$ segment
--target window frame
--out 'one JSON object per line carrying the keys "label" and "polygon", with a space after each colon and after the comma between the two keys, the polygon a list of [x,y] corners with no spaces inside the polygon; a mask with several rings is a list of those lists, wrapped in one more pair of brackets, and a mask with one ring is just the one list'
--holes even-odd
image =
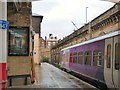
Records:
{"label": "window frame", "polygon": [[81,50],[81,52],[78,52],[78,64],[83,64],[83,60],[84,54]]}
{"label": "window frame", "polygon": [[[103,65],[101,64],[103,63],[99,64],[100,60],[102,62],[103,52],[100,50],[94,50],[93,53],[93,66],[101,66]],[[94,65],[94,59],[97,59],[95,61],[96,61],[95,65]],[[100,58],[101,56],[101,60]],[[94,55],[94,53],[95,53],[95,54]],[[99,54],[100,53],[102,54]]]}
{"label": "window frame", "polygon": [[[106,58],[106,66],[107,68],[111,68],[111,57],[112,45],[110,44],[107,45],[107,49],[106,55],[107,53]],[[109,47],[108,46],[110,46],[110,49],[108,49]],[[110,50],[110,51],[109,52],[109,50]]]}
{"label": "window frame", "polygon": [[[90,65],[91,67],[92,59],[92,51],[88,50],[90,51],[85,51],[84,54],[84,65]],[[90,62],[89,64],[89,60],[90,58]],[[91,54],[89,55],[88,56],[89,53]],[[86,55],[87,52],[88,54]]]}
{"label": "window frame", "polygon": [[[119,70],[120,69],[119,64],[120,66],[120,60],[119,62],[120,57],[119,53],[120,53],[119,49],[120,51],[120,43],[118,42],[116,43],[115,44],[115,59],[114,66],[115,70]],[[118,65],[118,67],[116,67],[116,66],[116,61]],[[116,49],[117,44],[118,46]],[[116,55],[116,53],[117,53],[117,54]]]}
{"label": "window frame", "polygon": [[78,56],[76,51],[75,53],[74,51],[73,56],[73,63],[78,63],[78,59],[77,56]]}

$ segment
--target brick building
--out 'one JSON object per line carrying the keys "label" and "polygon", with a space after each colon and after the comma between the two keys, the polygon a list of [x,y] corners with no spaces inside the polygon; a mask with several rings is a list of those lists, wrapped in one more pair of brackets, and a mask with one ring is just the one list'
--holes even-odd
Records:
{"label": "brick building", "polygon": [[53,34],[49,34],[49,35],[48,39],[45,35],[45,48],[52,48],[58,41],[56,35],[54,38]]}
{"label": "brick building", "polygon": [[48,39],[46,35],[45,38],[46,39],[42,39],[41,50],[41,60],[49,59],[50,61],[51,52],[50,52],[52,47],[53,47],[58,43],[57,36],[53,36],[53,34],[49,34],[49,35]]}
{"label": "brick building", "polygon": [[40,54],[41,50],[40,52],[41,40],[41,25],[43,17],[43,16],[37,14],[33,14],[32,17],[32,21],[33,33],[34,33],[32,37],[33,41],[33,47],[32,48],[34,52],[33,51],[34,60],[35,64],[40,64]]}

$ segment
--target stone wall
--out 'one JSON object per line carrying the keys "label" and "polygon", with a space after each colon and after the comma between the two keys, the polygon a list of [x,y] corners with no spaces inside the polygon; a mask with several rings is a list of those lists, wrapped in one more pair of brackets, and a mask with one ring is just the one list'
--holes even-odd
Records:
{"label": "stone wall", "polygon": [[[105,12],[99,16],[94,19],[90,22],[77,30],[68,36],[63,39],[64,40],[59,41],[59,43],[55,46],[53,47],[51,52],[53,52],[51,57],[54,57],[54,55],[58,55],[58,53],[56,52],[60,51],[60,49],[76,44],[90,39],[103,35],[108,33],[113,32],[120,29],[120,4],[115,4],[115,5]],[[54,61],[54,58],[50,58],[53,59]]]}
{"label": "stone wall", "polygon": [[[10,26],[18,28],[27,27],[29,28],[29,37],[28,35],[29,39],[29,52],[28,56],[8,56],[7,59],[7,72],[8,76],[22,75],[29,74],[31,75],[31,70],[32,66],[30,54],[32,51],[32,41],[31,43],[32,39],[31,41],[32,37],[31,39],[32,24],[31,19],[32,19],[31,8],[31,2],[19,2],[21,3],[13,2],[8,2],[7,5],[8,6],[7,9],[8,13],[7,11],[7,19],[9,22]],[[8,43],[9,45],[9,41],[8,39]]]}

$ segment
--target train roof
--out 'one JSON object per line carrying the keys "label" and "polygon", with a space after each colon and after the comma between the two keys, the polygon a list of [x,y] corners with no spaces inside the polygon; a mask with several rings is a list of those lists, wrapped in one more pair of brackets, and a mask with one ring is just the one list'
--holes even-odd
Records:
{"label": "train roof", "polygon": [[118,31],[113,32],[100,36],[97,37],[89,40],[87,41],[81,42],[77,44],[71,46],[61,49],[61,51],[69,49],[75,47],[87,44],[97,41],[98,41],[108,38],[115,36],[120,34],[120,30],[116,30]]}

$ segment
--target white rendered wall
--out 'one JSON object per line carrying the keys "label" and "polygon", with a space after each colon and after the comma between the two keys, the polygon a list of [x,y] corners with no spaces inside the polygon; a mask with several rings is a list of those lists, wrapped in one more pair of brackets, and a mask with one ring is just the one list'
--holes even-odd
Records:
{"label": "white rendered wall", "polygon": [[[0,62],[6,62],[7,60],[7,29],[0,29]],[[0,0],[0,20],[7,20],[7,3],[2,1],[6,1],[4,0]]]}

